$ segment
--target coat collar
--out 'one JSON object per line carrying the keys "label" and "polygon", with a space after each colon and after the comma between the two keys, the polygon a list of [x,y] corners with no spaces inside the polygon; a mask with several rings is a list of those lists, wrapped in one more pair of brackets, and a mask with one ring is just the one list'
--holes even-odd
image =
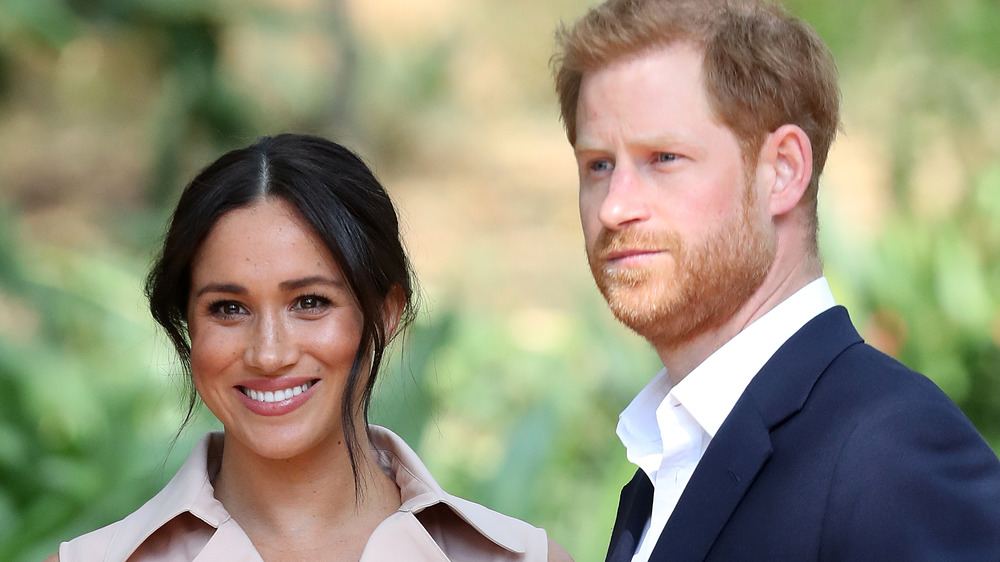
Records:
{"label": "coat collar", "polygon": [[845,308],[837,306],[819,315],[804,326],[784,344],[756,375],[740,398],[706,451],[666,525],[650,559],[702,560],[706,557],[712,545],[762,467],[772,453],[770,431],[777,425],[800,411],[821,374],[837,356],[850,346],[863,341],[854,328]]}
{"label": "coat collar", "polygon": [[209,432],[200,439],[194,449],[168,484],[157,494],[137,510],[126,517],[119,523],[108,549],[107,560],[125,560],[156,531],[180,514],[188,512],[212,527],[218,528],[232,519],[219,500],[215,499],[211,478],[218,471],[224,435],[220,432]]}
{"label": "coat collar", "polygon": [[477,532],[508,551],[522,554],[528,550],[523,534],[516,532],[510,524],[508,517],[470,501],[449,494],[442,489],[416,454],[402,439],[386,428],[375,425],[369,425],[369,435],[379,463],[400,489],[402,504],[398,511],[416,513],[437,504],[445,504]]}
{"label": "coat collar", "polygon": [[[159,529],[180,514],[188,512],[217,530],[198,559],[213,559],[202,556],[212,551],[213,545],[228,549],[229,559],[260,560],[248,538],[219,501],[215,498],[211,478],[217,470],[224,438],[222,432],[210,432],[203,437],[172,479],[156,496],[117,524],[107,552],[107,560],[125,560]],[[390,528],[400,531],[397,536],[412,536],[420,526],[414,515],[436,504],[445,504],[475,531],[507,551],[522,554],[530,549],[527,536],[514,529],[509,518],[478,504],[448,494],[437,483],[416,454],[402,439],[386,428],[370,425],[369,433],[376,459],[382,468],[397,484],[400,489],[402,504],[398,512],[382,523],[376,533],[394,533]],[[432,541],[425,533],[412,540]],[[239,553],[233,552],[234,545],[239,545]]]}

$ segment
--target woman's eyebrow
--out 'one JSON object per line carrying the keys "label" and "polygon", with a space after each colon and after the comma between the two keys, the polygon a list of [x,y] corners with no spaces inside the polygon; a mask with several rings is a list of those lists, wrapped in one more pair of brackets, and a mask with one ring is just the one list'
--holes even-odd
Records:
{"label": "woman's eyebrow", "polygon": [[248,290],[244,287],[233,283],[209,283],[197,291],[195,296],[198,297],[206,293],[213,292],[235,294],[246,294]]}
{"label": "woman's eyebrow", "polygon": [[337,288],[342,288],[345,286],[343,281],[323,276],[317,275],[299,279],[284,281],[279,284],[279,289],[283,291],[289,291],[313,285],[328,285]]}
{"label": "woman's eyebrow", "polygon": [[[279,284],[280,291],[290,291],[313,285],[326,285],[338,288],[344,288],[345,285],[343,281],[319,275],[284,281]],[[208,283],[195,293],[196,298],[207,293],[221,293],[243,295],[249,291],[244,287],[234,283]]]}

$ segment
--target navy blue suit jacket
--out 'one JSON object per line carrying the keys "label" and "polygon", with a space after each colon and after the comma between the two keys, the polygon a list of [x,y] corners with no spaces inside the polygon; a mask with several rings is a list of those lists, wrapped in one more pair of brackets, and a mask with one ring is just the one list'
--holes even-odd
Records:
{"label": "navy blue suit jacket", "polygon": [[[862,342],[843,307],[836,307],[817,316],[787,341],[753,379],[708,447],[665,527],[650,558],[654,561],[739,560],[795,561],[814,560],[856,561],[861,560],[1000,560],[1000,461],[964,415],[933,382]],[[623,490],[607,560],[629,561],[650,512],[652,484],[641,469]]]}

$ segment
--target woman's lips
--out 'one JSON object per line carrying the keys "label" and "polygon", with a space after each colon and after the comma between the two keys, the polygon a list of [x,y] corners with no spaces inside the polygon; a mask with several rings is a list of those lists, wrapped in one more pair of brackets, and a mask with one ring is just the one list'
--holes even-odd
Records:
{"label": "woman's lips", "polygon": [[268,403],[278,402],[296,396],[309,389],[315,382],[311,380],[299,385],[278,389],[273,391],[269,390],[257,390],[246,387],[238,387],[241,391],[245,395],[256,401]]}
{"label": "woman's lips", "polygon": [[235,387],[244,406],[256,414],[268,416],[284,415],[295,410],[307,401],[312,395],[312,389],[321,381],[317,379],[258,379]]}

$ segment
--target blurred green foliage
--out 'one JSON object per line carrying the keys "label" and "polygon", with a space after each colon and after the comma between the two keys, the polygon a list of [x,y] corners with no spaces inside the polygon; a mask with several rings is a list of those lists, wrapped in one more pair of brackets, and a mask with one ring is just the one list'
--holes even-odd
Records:
{"label": "blurred green foliage", "polygon": [[[526,239],[557,267],[567,249],[544,236],[572,204],[572,167],[550,173],[565,176],[564,208],[541,209],[523,193],[545,192],[552,161],[528,161],[538,142],[524,123],[548,120],[541,134],[561,143],[546,67],[555,22],[581,14],[589,1],[469,3],[457,17],[446,2],[426,0],[426,34],[386,24],[381,36],[357,3],[345,2],[38,0],[7,0],[0,10],[0,386],[0,560],[39,560],[60,542],[120,518],[149,498],[167,481],[202,432],[218,424],[204,411],[171,449],[184,402],[176,362],[146,313],[139,285],[171,204],[186,177],[221,151],[271,131],[293,129],[323,133],[359,145],[391,189],[418,176],[433,186],[418,195],[438,197],[452,180],[469,216],[485,205],[501,215],[540,222]],[[845,94],[845,130],[828,167],[821,195],[821,246],[834,292],[871,342],[931,377],[954,398],[995,448],[1000,447],[1000,35],[1000,10],[994,0],[896,0],[823,2],[789,0],[790,9],[815,25],[840,63]],[[541,296],[502,277],[481,283],[530,257],[523,249],[507,262],[498,255],[454,256],[463,266],[428,275],[427,310],[396,350],[378,387],[371,415],[413,444],[448,490],[544,527],[581,561],[603,557],[621,487],[632,472],[614,432],[618,413],[659,366],[655,354],[612,321],[588,279],[582,251],[570,257],[580,270],[573,284],[539,270],[537,285],[565,283]],[[445,237],[423,232],[429,255],[455,251],[448,238],[468,236],[455,216],[427,208]],[[509,145],[472,143],[491,136],[487,121],[511,122]],[[403,5],[387,5],[374,16],[411,21]],[[526,189],[491,199],[493,187],[530,181]],[[473,29],[435,27],[445,15]],[[510,161],[484,155],[518,149]]]}

